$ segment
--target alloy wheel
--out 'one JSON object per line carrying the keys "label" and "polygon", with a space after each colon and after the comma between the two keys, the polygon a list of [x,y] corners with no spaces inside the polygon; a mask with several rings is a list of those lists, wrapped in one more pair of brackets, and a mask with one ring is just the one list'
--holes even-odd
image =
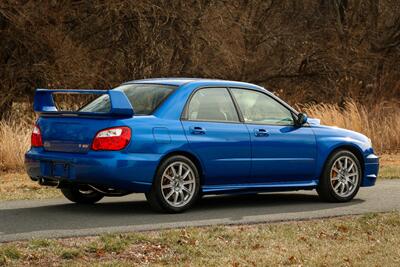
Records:
{"label": "alloy wheel", "polygon": [[338,157],[331,167],[330,176],[330,180],[332,188],[337,195],[341,197],[347,197],[351,195],[357,188],[359,177],[359,170],[357,165],[355,161],[351,157],[347,156]]}
{"label": "alloy wheel", "polygon": [[161,189],[164,200],[170,205],[177,208],[186,205],[193,197],[195,193],[196,187],[196,183],[194,171],[192,169],[189,165],[185,163],[180,161],[176,161],[167,166],[167,167],[163,173],[161,180]]}

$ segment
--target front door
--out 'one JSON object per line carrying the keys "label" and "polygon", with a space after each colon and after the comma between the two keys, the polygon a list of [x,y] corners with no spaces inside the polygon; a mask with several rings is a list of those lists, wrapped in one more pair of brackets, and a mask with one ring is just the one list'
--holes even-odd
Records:
{"label": "front door", "polygon": [[251,137],[252,151],[252,162],[250,183],[289,183],[310,181],[315,178],[316,166],[316,143],[314,134],[311,128],[307,126],[298,127],[294,125],[293,113],[286,107],[272,97],[268,95],[258,91],[242,89],[231,89],[240,109],[245,123],[249,131]]}
{"label": "front door", "polygon": [[246,126],[240,122],[239,117],[232,100],[231,96],[226,88],[204,88],[196,91],[191,99],[182,122],[189,144],[193,152],[199,157],[202,162],[204,170],[205,185],[241,184],[246,183],[250,175],[251,158],[250,137]]}

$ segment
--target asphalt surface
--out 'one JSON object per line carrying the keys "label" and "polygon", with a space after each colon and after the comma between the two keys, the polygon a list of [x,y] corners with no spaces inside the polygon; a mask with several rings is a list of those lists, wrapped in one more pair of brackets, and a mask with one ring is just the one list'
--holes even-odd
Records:
{"label": "asphalt surface", "polygon": [[21,201],[10,201],[0,202],[0,242],[34,238],[45,238],[79,236],[121,232],[150,230],[191,226],[200,226],[222,224],[240,224],[310,219],[355,214],[400,210],[400,180],[380,180],[375,187],[367,188],[362,188],[354,200],[348,203],[325,203],[320,201],[315,191],[302,191],[282,193],[271,193],[252,195],[226,196],[209,196],[202,199],[193,208],[182,214],[159,214],[152,211],[147,204],[142,194],[135,194],[120,198],[107,198],[92,206],[83,206],[70,203],[64,199]]}

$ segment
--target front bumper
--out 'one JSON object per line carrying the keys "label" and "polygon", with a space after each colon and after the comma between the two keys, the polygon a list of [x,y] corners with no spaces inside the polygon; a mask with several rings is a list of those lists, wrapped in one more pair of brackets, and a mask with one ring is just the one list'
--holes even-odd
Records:
{"label": "front bumper", "polygon": [[153,178],[160,159],[162,155],[152,154],[131,154],[115,151],[90,151],[86,154],[55,152],[48,152],[43,150],[43,148],[33,148],[25,154],[25,167],[28,174],[33,180],[38,180],[44,178],[75,183],[89,184],[105,186],[132,192],[146,192],[150,190]]}
{"label": "front bumper", "polygon": [[364,168],[364,176],[362,181],[361,186],[366,187],[375,185],[378,176],[379,168],[379,157],[374,154],[370,154],[365,157]]}

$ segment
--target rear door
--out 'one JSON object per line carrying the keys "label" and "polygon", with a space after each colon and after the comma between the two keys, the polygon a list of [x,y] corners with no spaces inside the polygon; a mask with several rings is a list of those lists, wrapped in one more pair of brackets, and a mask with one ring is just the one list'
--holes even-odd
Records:
{"label": "rear door", "polygon": [[292,113],[288,108],[272,97],[259,91],[243,89],[230,89],[237,102],[251,137],[252,153],[251,183],[299,182],[310,181],[315,178],[316,164],[316,142],[314,134],[311,128],[307,126],[299,127],[294,125],[294,121]]}
{"label": "rear door", "polygon": [[205,185],[241,184],[246,182],[250,174],[251,157],[250,142],[250,137],[246,126],[240,122],[238,114],[229,92],[226,88],[203,88],[194,92],[184,114],[182,121],[186,136],[193,151],[202,161],[205,171]]}

